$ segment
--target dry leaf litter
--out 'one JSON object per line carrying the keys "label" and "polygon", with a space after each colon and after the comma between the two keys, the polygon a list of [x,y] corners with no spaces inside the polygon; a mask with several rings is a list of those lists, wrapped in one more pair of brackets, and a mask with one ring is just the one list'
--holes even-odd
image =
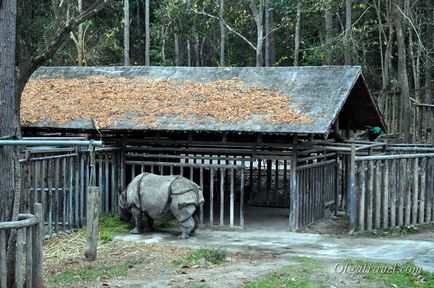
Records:
{"label": "dry leaf litter", "polygon": [[182,121],[193,124],[190,116],[195,116],[206,122],[215,123],[232,123],[242,120],[247,120],[253,115],[266,115],[261,122],[277,124],[292,123],[308,123],[313,122],[310,118],[288,107],[291,103],[291,97],[272,90],[262,89],[255,86],[248,87],[239,79],[224,80],[209,82],[200,82],[185,80],[158,80],[148,77],[127,78],[123,77],[91,76],[83,80],[73,79],[66,80],[61,78],[29,80],[22,97],[21,115],[23,123],[34,123],[44,120],[49,120],[55,123],[64,124],[74,120],[92,118],[100,129],[109,126],[119,120],[132,119],[147,127],[154,128],[158,126],[157,116],[166,115],[183,116]]}

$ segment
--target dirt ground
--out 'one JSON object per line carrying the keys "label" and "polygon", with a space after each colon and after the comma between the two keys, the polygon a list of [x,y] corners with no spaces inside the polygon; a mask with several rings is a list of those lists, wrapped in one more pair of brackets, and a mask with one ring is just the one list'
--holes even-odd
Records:
{"label": "dirt ground", "polygon": [[[243,287],[250,282],[272,272],[292,265],[299,266],[303,264],[291,258],[291,251],[286,248],[278,250],[266,249],[268,243],[260,241],[259,246],[243,247],[241,238],[235,241],[240,241],[239,251],[232,251],[223,264],[216,265],[203,261],[186,265],[175,264],[175,261],[182,259],[187,255],[192,253],[200,245],[196,242],[200,236],[179,242],[175,231],[159,231],[166,239],[161,239],[155,236],[140,235],[144,241],[132,241],[116,240],[106,243],[99,243],[97,262],[88,262],[83,259],[83,250],[84,236],[78,233],[60,236],[47,241],[45,248],[44,266],[46,279],[52,279],[66,271],[109,267],[126,261],[130,263],[125,276],[102,276],[92,280],[83,280],[79,275],[70,283],[47,283],[47,287],[219,287]],[[310,272],[315,277],[315,283],[321,283],[321,287],[382,287],[377,283],[373,283],[359,275],[351,276],[337,273],[335,269],[340,260],[335,257],[319,257],[321,265]],[[329,216],[327,220],[321,221],[303,229],[301,237],[316,237],[315,234],[322,234],[333,239],[354,241],[364,236],[347,236],[348,224],[344,217]],[[220,242],[233,242],[235,239],[225,238],[228,232],[218,228],[214,231],[210,226],[205,226],[197,233],[202,233],[202,242],[211,244],[204,234],[214,237],[221,237]],[[434,241],[434,234],[433,229],[400,236],[399,240]],[[248,228],[237,233],[251,233]],[[188,243],[194,244],[189,248]],[[261,242],[265,247],[261,247]]]}

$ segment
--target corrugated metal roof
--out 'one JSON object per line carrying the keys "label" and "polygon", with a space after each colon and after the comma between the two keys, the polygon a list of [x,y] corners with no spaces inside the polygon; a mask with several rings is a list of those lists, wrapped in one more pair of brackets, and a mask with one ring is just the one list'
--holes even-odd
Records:
{"label": "corrugated metal roof", "polygon": [[[151,130],[192,131],[237,132],[273,133],[326,134],[351,95],[354,105],[349,104],[345,106],[348,113],[365,113],[366,117],[357,117],[353,124],[362,129],[364,125],[376,125],[385,127],[381,117],[367,88],[360,66],[327,66],[305,67],[198,67],[165,67],[119,66],[117,67],[41,67],[31,77],[35,80],[46,78],[85,79],[90,76],[126,77],[131,78],[149,76],[156,80],[190,80],[202,82],[221,80],[240,79],[247,86],[256,86],[261,88],[275,90],[291,97],[290,108],[310,118],[312,123],[290,123],[278,124],[259,121],[269,115],[252,115],[249,119],[230,123],[206,121],[192,115],[158,115],[158,125],[151,129],[147,126],[141,124],[130,115],[104,128],[104,130]],[[48,119],[32,124],[23,123],[24,127],[94,130],[94,122],[90,119],[79,119],[63,124],[54,123]],[[360,103],[364,103],[363,110],[357,108]],[[356,85],[358,91],[353,91]]]}

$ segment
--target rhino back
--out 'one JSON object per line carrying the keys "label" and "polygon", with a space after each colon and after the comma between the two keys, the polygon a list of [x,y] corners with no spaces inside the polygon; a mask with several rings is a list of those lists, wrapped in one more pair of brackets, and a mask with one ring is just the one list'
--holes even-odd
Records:
{"label": "rhino back", "polygon": [[164,220],[160,218],[167,218],[170,213],[170,208],[168,204],[170,193],[170,185],[177,176],[163,176],[152,174],[147,174],[140,181],[140,196],[142,210],[146,212],[151,218],[158,220]]}

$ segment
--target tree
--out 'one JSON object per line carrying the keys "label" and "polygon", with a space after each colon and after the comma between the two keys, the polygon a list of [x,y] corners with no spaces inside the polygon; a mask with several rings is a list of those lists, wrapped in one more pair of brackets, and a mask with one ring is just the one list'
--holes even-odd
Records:
{"label": "tree", "polygon": [[301,16],[302,0],[298,0],[297,4],[296,19],[296,23],[294,41],[294,66],[298,66],[299,64],[299,56],[300,38],[301,20]]}
{"label": "tree", "polygon": [[345,60],[344,64],[347,65],[351,65],[351,40],[352,20],[352,0],[346,0],[346,14],[345,12],[346,17],[345,36],[346,45],[345,46]]}
{"label": "tree", "polygon": [[224,16],[224,0],[219,0],[219,15],[220,21],[219,19],[220,29],[220,66],[225,66],[225,33]]}
{"label": "tree", "polygon": [[[16,38],[16,0],[2,0],[0,3],[0,104],[0,138],[5,139],[14,139],[19,137],[19,122],[17,102],[15,100],[15,60]],[[18,199],[14,199],[15,183],[19,174],[18,151],[16,147],[0,146],[0,222],[5,221],[9,221],[16,217],[13,212],[13,208]]]}
{"label": "tree", "polygon": [[148,66],[150,65],[150,18],[149,4],[150,0],[145,0],[145,65]]}
{"label": "tree", "polygon": [[[330,3],[329,5],[325,10],[325,17],[324,15],[325,23],[325,27],[326,37],[325,42],[326,46],[327,46],[331,47],[332,39],[333,19],[332,7]],[[324,59],[323,64],[330,65],[332,64],[332,54],[330,50],[326,52],[326,55]]]}
{"label": "tree", "polygon": [[404,30],[402,22],[402,17],[401,10],[399,6],[399,1],[395,0],[394,3],[393,16],[396,32],[397,37],[398,67],[398,77],[401,90],[401,113],[402,125],[401,129],[403,137],[406,143],[411,143],[413,140],[413,133],[411,124],[412,122],[412,112],[410,98],[410,93],[407,68],[406,51],[405,39]]}
{"label": "tree", "polygon": [[130,63],[130,29],[129,4],[129,0],[124,0],[124,65],[129,67]]}

